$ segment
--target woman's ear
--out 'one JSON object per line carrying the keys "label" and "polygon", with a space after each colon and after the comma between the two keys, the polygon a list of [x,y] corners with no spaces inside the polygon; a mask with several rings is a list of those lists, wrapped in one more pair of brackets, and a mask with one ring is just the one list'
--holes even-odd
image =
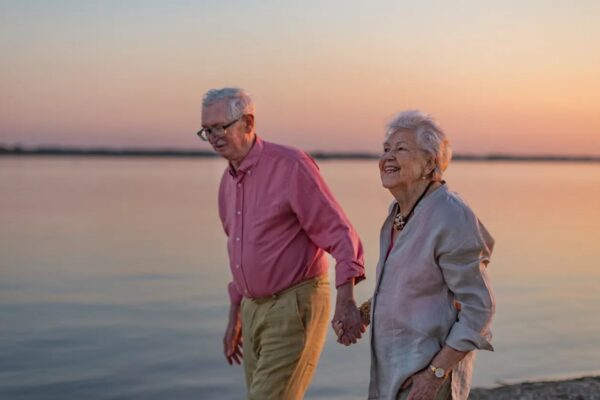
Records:
{"label": "woman's ear", "polygon": [[435,162],[435,158],[433,157],[428,157],[425,167],[425,175],[428,176],[432,176],[434,172],[436,164]]}

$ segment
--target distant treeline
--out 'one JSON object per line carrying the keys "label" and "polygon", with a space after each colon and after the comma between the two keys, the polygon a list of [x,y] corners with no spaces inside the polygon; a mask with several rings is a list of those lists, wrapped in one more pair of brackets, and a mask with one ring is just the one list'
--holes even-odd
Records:
{"label": "distant treeline", "polygon": [[29,148],[24,148],[17,146],[12,148],[0,146],[0,155],[50,156],[95,156],[118,157],[216,157],[218,156],[214,151],[165,149],[123,149],[101,148],[67,148],[51,147]]}
{"label": "distant treeline", "polygon": [[[0,146],[0,155],[23,156],[90,156],[113,157],[192,157],[212,158],[219,156],[213,151],[197,150],[157,149],[122,149],[100,148],[70,148],[48,147],[31,148]],[[575,162],[600,162],[600,156],[572,156],[550,155],[521,155],[499,154],[476,155],[464,154],[455,154],[452,159],[467,161],[537,161],[554,162],[558,161]],[[310,153],[314,158],[323,160],[334,159],[377,159],[380,155],[366,152],[327,152],[318,151]]]}

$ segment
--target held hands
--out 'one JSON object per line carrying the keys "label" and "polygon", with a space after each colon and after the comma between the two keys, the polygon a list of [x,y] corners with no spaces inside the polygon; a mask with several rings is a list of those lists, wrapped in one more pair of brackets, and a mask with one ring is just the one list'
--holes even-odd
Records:
{"label": "held hands", "polygon": [[353,300],[342,307],[342,309],[338,314],[338,305],[336,305],[336,312],[333,319],[332,324],[334,331],[338,337],[338,343],[348,346],[357,342],[365,331],[370,322],[370,302],[363,303],[360,308],[357,308]]}

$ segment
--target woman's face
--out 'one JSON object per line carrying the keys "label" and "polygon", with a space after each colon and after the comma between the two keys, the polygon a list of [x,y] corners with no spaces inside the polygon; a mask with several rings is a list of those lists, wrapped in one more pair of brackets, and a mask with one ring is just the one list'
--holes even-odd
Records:
{"label": "woman's face", "polygon": [[417,146],[415,134],[409,130],[399,130],[390,135],[383,145],[383,153],[380,158],[379,163],[380,173],[382,184],[385,188],[390,189],[398,187],[409,187],[419,182],[424,174],[429,163],[429,156]]}

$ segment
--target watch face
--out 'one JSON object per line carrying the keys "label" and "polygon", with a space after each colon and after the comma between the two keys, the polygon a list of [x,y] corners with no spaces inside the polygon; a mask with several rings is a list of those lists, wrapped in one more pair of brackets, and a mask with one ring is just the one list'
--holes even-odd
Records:
{"label": "watch face", "polygon": [[440,368],[436,368],[435,372],[434,373],[437,378],[443,378],[445,374],[445,373],[444,369]]}

